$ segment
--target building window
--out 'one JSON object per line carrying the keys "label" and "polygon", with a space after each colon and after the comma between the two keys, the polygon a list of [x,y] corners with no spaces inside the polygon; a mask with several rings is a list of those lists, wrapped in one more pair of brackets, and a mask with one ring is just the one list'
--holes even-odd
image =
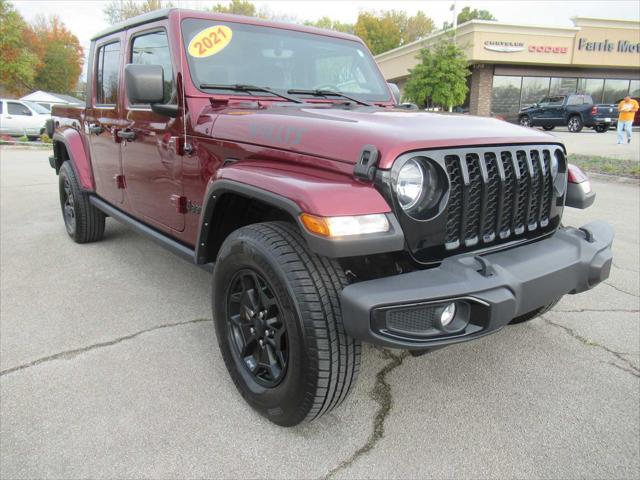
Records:
{"label": "building window", "polygon": [[146,34],[135,37],[132,44],[131,60],[131,64],[159,65],[163,67],[164,87],[164,96],[163,103],[169,103],[173,95],[173,76],[172,65],[166,31],[157,31],[155,32]]}
{"label": "building window", "polygon": [[516,117],[519,110],[522,85],[522,77],[518,76],[494,76],[493,80],[492,97],[492,113],[499,114],[508,118],[511,116]]}
{"label": "building window", "polygon": [[603,103],[609,104],[614,103],[620,100],[625,97],[628,93],[629,89],[629,80],[610,79],[606,79],[604,88]]}
{"label": "building window", "polygon": [[604,87],[604,79],[589,79],[579,78],[578,83],[577,92],[587,94],[591,96],[595,104],[602,103],[602,98]]}
{"label": "building window", "polygon": [[577,78],[559,78],[551,78],[550,84],[549,95],[565,95],[577,92],[576,91],[577,85]]}
{"label": "building window", "polygon": [[117,104],[120,63],[120,43],[116,42],[105,45],[99,48],[97,53],[96,96],[96,105],[113,105]]}
{"label": "building window", "polygon": [[629,95],[633,97],[640,97],[640,80],[631,80],[630,82]]}
{"label": "building window", "polygon": [[530,106],[538,102],[548,94],[550,79],[549,77],[522,77],[522,90],[520,106],[522,108]]}

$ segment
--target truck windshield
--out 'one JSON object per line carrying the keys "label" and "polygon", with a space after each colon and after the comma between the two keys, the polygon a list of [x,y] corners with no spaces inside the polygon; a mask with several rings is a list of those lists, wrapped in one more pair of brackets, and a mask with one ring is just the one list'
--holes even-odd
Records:
{"label": "truck windshield", "polygon": [[[367,49],[360,42],[320,35],[275,28],[199,19],[185,19],[182,23],[183,37],[191,74],[195,85],[251,85],[268,88],[285,93],[289,90],[330,90],[343,93],[362,101],[389,101],[390,97],[387,87]],[[217,88],[217,92],[243,94],[261,94],[254,91],[225,90]]]}

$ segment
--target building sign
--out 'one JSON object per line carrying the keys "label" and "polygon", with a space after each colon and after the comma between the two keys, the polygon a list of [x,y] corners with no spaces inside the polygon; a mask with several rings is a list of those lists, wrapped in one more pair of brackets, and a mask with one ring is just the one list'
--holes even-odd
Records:
{"label": "building sign", "polygon": [[487,50],[506,53],[518,52],[524,50],[524,43],[520,42],[495,41],[488,40],[484,42],[484,48]]}
{"label": "building sign", "polygon": [[612,42],[607,39],[600,41],[590,41],[586,38],[580,38],[578,41],[578,50],[582,50],[594,52],[606,52],[629,53],[640,53],[640,43],[634,43],[627,40],[619,40],[616,42]]}
{"label": "building sign", "polygon": [[568,47],[559,46],[543,45],[530,45],[527,50],[532,53],[547,53],[564,54],[568,52]]}

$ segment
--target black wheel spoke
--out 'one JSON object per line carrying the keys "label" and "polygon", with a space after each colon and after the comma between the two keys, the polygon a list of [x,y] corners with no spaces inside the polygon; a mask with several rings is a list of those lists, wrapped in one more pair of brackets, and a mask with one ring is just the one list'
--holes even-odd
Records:
{"label": "black wheel spoke", "polygon": [[281,310],[279,303],[270,286],[256,271],[245,269],[238,272],[231,282],[227,295],[227,320],[229,327],[229,338],[233,344],[235,350],[248,370],[259,383],[266,387],[274,387],[280,382],[284,375],[286,369],[288,357],[286,335],[286,330],[281,317]]}

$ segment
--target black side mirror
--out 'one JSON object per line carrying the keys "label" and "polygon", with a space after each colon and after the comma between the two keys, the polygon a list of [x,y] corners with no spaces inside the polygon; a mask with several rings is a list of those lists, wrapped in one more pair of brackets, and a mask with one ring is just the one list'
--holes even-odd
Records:
{"label": "black side mirror", "polygon": [[128,64],[125,68],[125,87],[130,104],[150,104],[152,111],[165,116],[176,117],[178,113],[178,106],[173,104],[163,104],[164,96],[164,72],[162,66],[156,65]]}
{"label": "black side mirror", "polygon": [[393,95],[396,104],[400,104],[401,100],[401,94],[398,86],[394,83],[389,82],[387,83]]}

